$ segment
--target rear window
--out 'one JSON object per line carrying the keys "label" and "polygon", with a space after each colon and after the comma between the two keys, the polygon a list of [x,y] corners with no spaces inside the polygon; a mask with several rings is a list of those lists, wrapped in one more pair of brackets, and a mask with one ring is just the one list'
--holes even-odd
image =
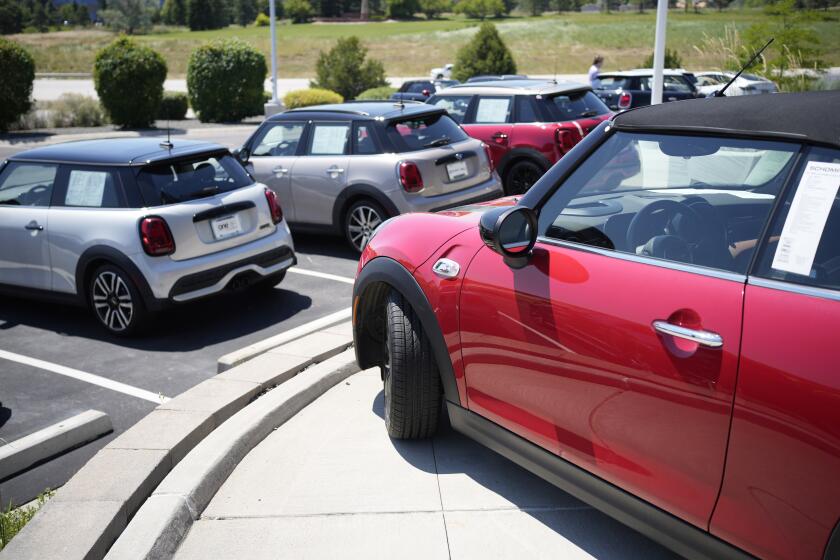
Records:
{"label": "rear window", "polygon": [[397,152],[408,152],[441,146],[466,140],[469,136],[447,115],[432,115],[389,123],[386,127],[386,134]]}
{"label": "rear window", "polygon": [[434,85],[430,82],[413,82],[402,88],[401,87],[401,91],[409,93],[421,93],[425,90],[432,91],[434,90]]}
{"label": "rear window", "polygon": [[547,108],[551,121],[566,121],[597,116],[609,113],[610,109],[606,106],[600,98],[590,91],[567,94],[563,94],[554,96],[545,99],[543,104]]}
{"label": "rear window", "polygon": [[598,89],[630,89],[630,81],[627,77],[613,76],[599,76],[599,85]]}
{"label": "rear window", "polygon": [[149,207],[170,204],[212,196],[231,191],[252,184],[253,180],[248,175],[240,163],[228,154],[209,156],[202,156],[191,159],[177,160],[152,165],[142,168],[137,177],[144,203]]}

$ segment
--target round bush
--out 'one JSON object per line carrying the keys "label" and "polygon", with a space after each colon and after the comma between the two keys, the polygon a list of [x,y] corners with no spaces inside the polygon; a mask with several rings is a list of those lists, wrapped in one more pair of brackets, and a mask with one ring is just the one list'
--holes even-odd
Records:
{"label": "round bush", "polygon": [[[5,76],[0,82],[0,131],[5,131],[13,123],[29,111],[31,104],[31,96],[34,78],[35,64],[31,55],[23,48],[14,42],[0,38],[0,76]],[[7,80],[6,77],[13,77]]]}
{"label": "round bush", "polygon": [[188,97],[186,93],[179,92],[165,91],[158,113],[158,119],[165,120],[185,120],[188,108]]}
{"label": "round bush", "polygon": [[268,27],[270,24],[270,20],[269,16],[263,13],[259,13],[256,17],[254,22],[254,26],[259,27]]}
{"label": "round bush", "polygon": [[292,23],[307,23],[310,19],[312,17],[313,11],[311,3],[307,0],[286,0],[284,7],[284,11],[288,18],[292,20]]}
{"label": "round bush", "polygon": [[330,90],[315,88],[309,88],[311,89],[294,90],[287,93],[282,100],[287,109],[292,109],[316,105],[336,103],[340,103],[344,100],[342,96]]}
{"label": "round bush", "polygon": [[216,41],[198,48],[190,56],[187,72],[187,83],[190,104],[202,122],[233,122],[262,112],[263,88],[267,73],[266,60],[260,52],[243,42],[235,39]]}
{"label": "round bush", "polygon": [[368,89],[359,94],[356,98],[358,100],[388,100],[397,91],[396,88],[389,86],[382,86]]}
{"label": "round bush", "polygon": [[123,37],[118,39],[98,52],[94,64],[94,78],[96,90],[102,104],[113,123],[125,127],[145,127],[152,124],[158,112],[163,95],[163,85],[167,72],[167,66],[160,54],[150,48],[139,45],[130,39]]}
{"label": "round bush", "polygon": [[480,26],[479,30],[469,43],[460,48],[456,57],[455,65],[452,78],[464,81],[473,76],[491,74],[515,74],[517,69],[513,57],[493,24],[486,22]]}

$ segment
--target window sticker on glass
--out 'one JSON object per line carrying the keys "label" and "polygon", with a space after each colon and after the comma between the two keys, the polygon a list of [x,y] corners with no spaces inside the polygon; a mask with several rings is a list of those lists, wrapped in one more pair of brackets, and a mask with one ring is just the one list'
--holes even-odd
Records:
{"label": "window sticker on glass", "polygon": [[65,201],[65,206],[96,207],[101,207],[107,178],[107,172],[99,172],[74,170],[70,173]]}
{"label": "window sticker on glass", "polygon": [[316,126],[314,130],[311,152],[314,155],[339,155],[344,153],[347,140],[349,127],[345,126]]}
{"label": "window sticker on glass", "polygon": [[827,219],[840,185],[840,164],[813,162],[809,162],[792,201],[771,266],[775,269],[807,276],[811,274],[812,265],[826,224]]}
{"label": "window sticker on glass", "polygon": [[510,99],[506,98],[483,98],[479,100],[475,120],[476,123],[505,123],[508,119]]}

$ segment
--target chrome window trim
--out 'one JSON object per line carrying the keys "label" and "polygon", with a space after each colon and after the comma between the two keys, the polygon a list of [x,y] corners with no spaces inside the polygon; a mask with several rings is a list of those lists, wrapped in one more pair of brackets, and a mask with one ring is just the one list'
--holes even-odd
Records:
{"label": "chrome window trim", "polygon": [[617,259],[643,264],[720,279],[744,284],[747,279],[746,275],[698,266],[631,254],[577,243],[554,239],[539,235],[537,242],[596,254]]}
{"label": "chrome window trim", "polygon": [[840,301],[840,292],[830,289],[804,285],[784,281],[768,279],[754,276],[750,276],[747,282],[749,285],[810,296],[825,299]]}

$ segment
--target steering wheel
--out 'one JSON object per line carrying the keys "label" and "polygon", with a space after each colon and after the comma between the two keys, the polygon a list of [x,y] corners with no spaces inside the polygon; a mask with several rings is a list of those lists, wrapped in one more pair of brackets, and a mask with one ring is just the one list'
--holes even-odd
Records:
{"label": "steering wheel", "polygon": [[[694,263],[696,248],[713,237],[704,227],[705,221],[697,211],[688,204],[669,199],[659,199],[645,206],[636,213],[629,225],[626,238],[626,243],[628,250],[635,253],[638,247],[642,246],[641,253],[643,255],[683,262]],[[662,231],[649,238],[650,231],[657,231],[657,225],[663,223]]]}

